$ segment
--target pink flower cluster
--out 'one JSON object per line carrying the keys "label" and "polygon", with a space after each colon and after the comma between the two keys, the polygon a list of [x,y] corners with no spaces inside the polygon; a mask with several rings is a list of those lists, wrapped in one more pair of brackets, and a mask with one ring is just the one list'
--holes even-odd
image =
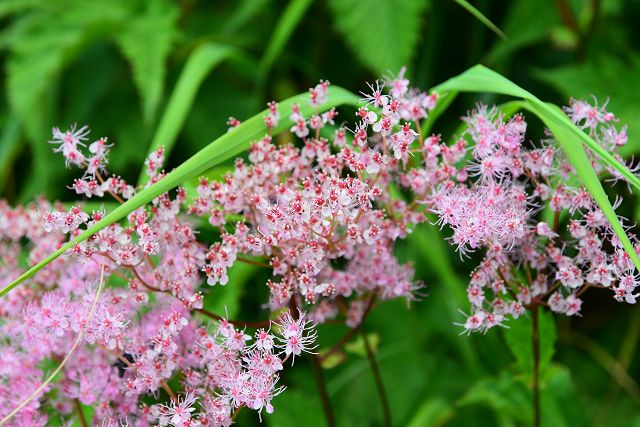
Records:
{"label": "pink flower cluster", "polygon": [[[498,110],[480,106],[463,119],[468,125],[463,139],[473,147],[466,158],[456,164],[455,178],[440,183],[425,200],[425,205],[438,216],[438,223],[453,230],[451,240],[463,254],[481,248],[485,249],[484,259],[472,274],[468,290],[471,312],[464,325],[465,331],[484,331],[503,322],[507,315],[518,317],[534,305],[546,306],[552,311],[570,316],[579,315],[582,302],[580,296],[589,288],[604,288],[612,290],[615,300],[636,303],[639,276],[604,215],[585,188],[580,186],[572,166],[550,138],[537,145],[524,143],[526,125],[522,116],[517,115],[505,121]],[[582,101],[572,101],[566,111],[571,119],[605,149],[613,151],[626,143],[626,130],[618,131],[614,126],[616,118],[602,107],[590,105]],[[589,151],[595,170],[600,174],[611,173],[619,180],[620,175],[604,165]],[[548,213],[549,222],[542,221],[541,211]],[[632,243],[640,250],[636,236],[631,236]]]}
{"label": "pink flower cluster", "polygon": [[[423,135],[420,124],[436,106],[437,96],[409,88],[404,69],[396,76],[370,86],[351,128],[335,126],[336,110],[320,112],[329,95],[329,81],[310,89],[308,105],[293,105],[291,111],[281,111],[276,103],[269,103],[264,122],[268,132],[219,182],[203,178],[191,195],[185,187],[158,197],[149,204],[130,213],[126,220],[106,227],[42,269],[35,277],[0,300],[0,418],[11,412],[40,385],[48,366],[57,366],[81,332],[83,337],[56,384],[50,384],[12,419],[12,425],[46,425],[51,407],[67,420],[79,405],[93,405],[96,419],[113,426],[128,420],[132,425],[229,426],[240,407],[273,413],[272,399],[283,391],[278,379],[285,361],[315,350],[314,324],[339,318],[352,328],[359,326],[376,301],[400,297],[412,300],[421,285],[413,280],[413,269],[394,257],[395,244],[422,223],[431,222],[452,230],[451,241],[462,254],[482,249],[484,258],[472,274],[467,291],[472,310],[464,325],[465,331],[484,331],[539,304],[569,316],[580,314],[580,295],[591,286],[611,289],[616,299],[635,303],[638,280],[635,269],[594,201],[576,179],[571,166],[550,139],[534,144],[525,143],[526,122],[520,114],[506,120],[497,109],[480,106],[464,118],[466,132],[449,145],[438,135]],[[0,201],[0,286],[19,276],[25,264],[33,265],[105,216],[105,212],[38,200],[29,206],[12,208]],[[248,323],[227,319],[207,309],[203,295],[210,286],[229,286],[229,269],[238,261],[261,266],[270,272],[268,308],[278,321],[264,320],[253,336],[242,327]],[[120,203],[136,195],[136,188],[106,171],[109,146],[104,137],[86,146],[88,131],[86,127],[65,132],[54,129],[52,141],[68,162],[86,170],[72,188],[85,198],[109,195]],[[612,151],[626,143],[626,132],[616,130],[614,116],[599,107],[573,100],[567,114],[606,149]],[[150,186],[164,178],[162,148],[150,155],[145,164]],[[290,120],[290,133],[300,139],[299,144],[276,142],[270,135],[286,116]],[[90,314],[102,269],[107,284]],[[591,155],[598,173],[613,173]],[[230,118],[230,133],[241,123]]]}

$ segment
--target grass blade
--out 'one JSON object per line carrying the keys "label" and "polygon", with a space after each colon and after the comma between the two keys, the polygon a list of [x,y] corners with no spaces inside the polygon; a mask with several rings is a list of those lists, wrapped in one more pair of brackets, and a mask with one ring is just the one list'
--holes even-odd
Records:
{"label": "grass blade", "polygon": [[275,61],[279,57],[287,42],[303,17],[308,8],[311,4],[313,0],[293,0],[288,5],[275,27],[272,37],[269,41],[264,55],[259,66],[259,79],[263,82],[271,67]]}
{"label": "grass blade", "polygon": [[[241,125],[219,137],[165,176],[162,180],[142,190],[132,198],[109,213],[101,220],[94,225],[30,268],[18,278],[0,290],[0,298],[36,273],[49,263],[73,247],[109,225],[126,217],[130,212],[147,204],[160,195],[178,186],[190,178],[198,176],[213,167],[239,154],[248,148],[252,142],[263,136],[267,131],[262,118],[267,114],[267,109],[245,121]],[[345,89],[332,85],[329,89],[328,101],[319,107],[319,111],[323,112],[337,106],[344,105],[358,106],[358,97]],[[299,103],[301,113],[308,116],[317,110],[309,104],[308,94],[304,93],[288,99],[280,103],[280,111],[290,111],[292,103]],[[289,128],[293,123],[285,113],[283,118],[273,130],[272,134],[277,134]]]}
{"label": "grass blade", "polygon": [[507,39],[507,36],[500,29],[475,7],[465,0],[453,0],[458,4],[466,10],[487,27],[497,35],[503,39]]}
{"label": "grass blade", "polygon": [[532,94],[499,74],[481,65],[477,65],[458,76],[448,80],[435,88],[435,92],[488,92],[513,96],[525,100],[527,109],[537,115],[552,132],[571,163],[575,169],[578,176],[603,212],[637,269],[640,270],[640,259],[634,249],[607,196],[584,150],[583,144],[588,147],[606,163],[617,170],[634,187],[640,190],[640,181],[636,176],[585,133],[574,125],[564,113],[557,106],[543,102]]}
{"label": "grass blade", "polygon": [[[199,88],[205,78],[214,67],[233,55],[237,55],[238,51],[231,47],[212,43],[206,43],[198,47],[191,53],[177,82],[171,96],[149,148],[149,153],[164,145],[166,158],[169,155],[182,128],[193,103]],[[148,179],[143,166],[138,182],[139,186],[145,184]]]}

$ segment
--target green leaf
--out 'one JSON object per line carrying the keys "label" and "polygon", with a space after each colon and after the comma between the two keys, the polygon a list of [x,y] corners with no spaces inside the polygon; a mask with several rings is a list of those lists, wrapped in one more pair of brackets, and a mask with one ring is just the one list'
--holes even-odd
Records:
{"label": "green leaf", "polygon": [[276,25],[273,33],[267,45],[266,49],[259,66],[259,73],[260,79],[264,81],[273,64],[280,55],[294,31],[299,24],[308,8],[311,4],[313,0],[291,0]]}
{"label": "green leaf", "polygon": [[[159,146],[164,146],[165,158],[168,157],[184,124],[202,82],[211,70],[226,59],[234,55],[238,55],[238,51],[231,47],[212,43],[206,43],[195,49],[189,57],[176,84],[147,153],[155,151]],[[146,184],[148,177],[143,166],[138,182],[139,185]]]}
{"label": "green leaf", "polygon": [[225,23],[222,29],[224,33],[232,33],[245,26],[255,16],[264,10],[268,3],[272,2],[272,0],[242,0],[235,5],[234,13]]}
{"label": "green leaf", "polygon": [[492,408],[501,421],[501,425],[510,425],[515,421],[523,423],[531,420],[531,403],[526,389],[522,383],[518,381],[508,372],[503,372],[496,378],[484,378],[475,383],[464,395],[458,402],[458,406],[477,405],[482,405]]}
{"label": "green leaf", "polygon": [[110,8],[99,2],[88,4],[80,2],[66,2],[67,9],[58,8],[40,12],[34,12],[15,22],[3,35],[10,49],[10,54],[7,64],[7,89],[10,106],[22,117],[27,116],[41,102],[45,92],[57,78],[65,66],[90,42],[106,34],[124,15],[121,9],[114,6]]}
{"label": "green leaf", "polygon": [[[532,416],[531,403],[531,391],[520,381],[508,372],[503,372],[497,377],[489,377],[481,379],[469,389],[458,403],[459,406],[480,405],[492,408],[500,425],[508,426],[519,425],[531,425]],[[587,412],[579,400],[568,369],[562,366],[550,365],[542,382],[541,393],[542,425],[555,427],[583,425],[589,425]]]}
{"label": "green leaf", "polygon": [[171,45],[176,35],[175,23],[178,16],[178,9],[175,3],[166,1],[156,0],[145,3],[149,6],[144,11],[135,13],[116,35],[115,39],[123,54],[131,64],[133,73],[133,78],[141,98],[144,119],[147,124],[152,122],[163,93],[165,74],[165,62],[171,50]]}
{"label": "green leaf", "polygon": [[67,1],[51,2],[17,19],[2,34],[2,42],[9,48],[9,54],[6,64],[6,74],[7,96],[11,110],[20,121],[26,137],[31,145],[33,164],[31,173],[27,182],[21,189],[21,199],[31,198],[34,194],[42,190],[43,183],[51,182],[51,175],[55,169],[49,162],[53,156],[46,142],[54,109],[56,83],[63,70],[92,42],[105,36],[125,14],[115,1],[113,5],[108,5],[102,2]]}
{"label": "green leaf", "polygon": [[422,20],[422,14],[430,2],[426,0],[369,0],[365,3],[359,0],[330,0],[329,5],[334,17],[336,27],[343,34],[348,45],[358,58],[373,71],[380,75],[389,71],[396,73],[402,66],[409,64],[419,38]]}
{"label": "green leaf", "polygon": [[432,398],[425,401],[419,408],[406,427],[432,427],[445,425],[449,419],[453,416],[454,412],[453,405],[442,398]]}
{"label": "green leaf", "polygon": [[[504,335],[506,343],[516,360],[519,371],[528,375],[533,372],[533,354],[532,331],[532,321],[531,317],[521,317],[517,319],[509,321],[508,328],[504,330]],[[551,361],[555,350],[557,335],[553,316],[547,312],[541,312],[538,314],[539,318],[540,372],[543,372]]]}
{"label": "green leaf", "polygon": [[529,92],[521,88],[499,74],[481,65],[478,65],[454,78],[450,79],[433,89],[437,92],[459,91],[474,92],[488,92],[508,95],[524,99],[527,103],[527,109],[537,115],[551,131],[575,169],[577,175],[603,212],[636,268],[640,270],[640,259],[635,251],[608,198],[594,170],[584,149],[583,145],[587,146],[607,164],[618,171],[633,186],[640,190],[640,180],[624,165],[619,162],[608,152],[585,133],[575,126],[563,112],[556,106],[543,102]]}
{"label": "green leaf", "polygon": [[225,315],[232,319],[236,317],[241,306],[239,302],[243,294],[245,288],[250,279],[261,269],[257,266],[236,261],[228,271],[229,282],[234,285],[224,286],[221,285],[211,288],[205,297],[203,304],[204,308],[219,315]]}
{"label": "green leaf", "polygon": [[4,188],[11,172],[12,165],[19,152],[22,147],[19,145],[20,141],[20,123],[16,117],[12,116],[4,125],[4,129],[0,138],[0,190],[1,192]]}
{"label": "green leaf", "polygon": [[458,4],[466,10],[487,27],[501,38],[505,39],[507,38],[505,34],[491,21],[481,12],[467,1],[465,0],[453,0]]}
{"label": "green leaf", "polygon": [[[215,140],[168,174],[161,180],[142,190],[132,198],[109,213],[101,220],[85,231],[42,260],[0,291],[0,297],[4,295],[36,273],[45,266],[78,243],[83,241],[109,225],[124,218],[132,211],[146,205],[152,200],[162,194],[178,186],[190,178],[198,176],[213,167],[239,154],[248,148],[251,143],[265,134],[267,130],[263,121],[263,116],[267,114],[267,109],[245,121],[236,128]],[[344,104],[358,106],[358,97],[342,88],[333,85],[329,90],[329,101],[319,107],[319,111],[323,112],[331,108]],[[299,104],[302,114],[310,114],[317,109],[311,106],[308,99],[308,94],[304,93],[288,99],[280,103],[280,111],[289,111],[293,103]],[[283,118],[271,133],[275,135],[289,128],[294,123],[288,118]]]}
{"label": "green leaf", "polygon": [[[85,422],[92,423],[95,412],[93,406],[88,405],[80,404],[81,409],[83,418],[84,418]],[[72,427],[82,427],[87,424],[80,421],[77,411],[73,411],[73,422]]]}
{"label": "green leaf", "polygon": [[[560,18],[554,0],[538,0],[534,1],[526,0],[515,0],[508,3],[509,7],[501,27],[508,36],[508,38],[497,41],[485,59],[489,63],[494,64],[503,59],[513,52],[544,40],[549,36],[550,29],[561,23]],[[535,19],[530,18],[535,15]]]}
{"label": "green leaf", "polygon": [[[367,355],[364,339],[360,333],[352,342],[345,343],[344,348],[348,353],[351,353],[362,357],[366,357]],[[367,337],[370,345],[374,354],[377,352],[380,344],[380,335],[374,332],[375,333],[367,333]]]}
{"label": "green leaf", "polygon": [[451,91],[446,93],[439,96],[438,100],[434,109],[429,113],[427,117],[423,122],[421,131],[424,137],[430,134],[436,121],[448,108],[457,96],[457,92]]}
{"label": "green leaf", "polygon": [[304,393],[297,390],[289,389],[274,399],[273,404],[275,410],[272,414],[264,415],[264,419],[269,426],[278,427],[298,427],[302,426],[309,427],[326,427],[325,415],[322,411],[322,406],[316,393]]}

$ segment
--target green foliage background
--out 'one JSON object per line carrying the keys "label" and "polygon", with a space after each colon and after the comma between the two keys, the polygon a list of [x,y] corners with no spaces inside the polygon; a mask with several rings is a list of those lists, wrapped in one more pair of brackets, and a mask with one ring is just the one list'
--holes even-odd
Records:
{"label": "green foliage background", "polygon": [[[145,154],[154,145],[172,146],[168,169],[176,166],[226,131],[226,117],[248,118],[263,109],[265,102],[303,92],[321,78],[356,92],[365,89],[364,83],[407,65],[413,85],[429,88],[480,62],[496,70],[544,100],[566,105],[570,97],[597,97],[629,125],[630,142],[623,153],[629,157],[640,152],[640,39],[636,31],[640,7],[638,0],[547,0],[475,1],[470,3],[507,35],[502,39],[456,2],[447,0],[247,0],[229,1],[179,0],[0,0],[0,77],[4,91],[0,101],[0,195],[13,203],[26,202],[41,194],[50,199],[73,200],[73,195],[64,187],[76,176],[47,145],[51,127],[90,124],[94,136],[107,135],[113,143],[110,170],[136,183]],[[423,226],[398,248],[398,257],[415,262],[417,279],[427,283],[426,297],[407,311],[404,301],[387,302],[375,310],[365,325],[375,343],[396,426],[513,426],[530,424],[530,320],[525,318],[482,336],[461,336],[455,323],[463,320],[457,309],[466,308],[465,285],[470,264],[463,264],[434,228]],[[587,295],[581,319],[542,317],[543,426],[640,426],[640,393],[637,348],[640,337],[640,310],[614,302],[609,293],[592,290]],[[324,371],[340,426],[381,425],[381,413],[362,343],[355,340],[344,355]],[[289,390],[274,402],[277,411],[264,419],[269,426],[323,426],[324,421],[309,364],[302,360],[283,379]],[[218,312],[229,306],[230,315],[248,320],[266,315],[258,307],[266,294],[264,272],[241,264],[232,270],[230,287],[212,289],[205,299],[209,307]],[[479,99],[486,103],[503,102],[502,96],[460,95],[434,129],[447,137],[454,133],[460,116]],[[346,328],[329,324],[320,329],[321,348],[328,347],[345,333]],[[238,420],[238,425],[257,425],[256,417],[244,410]],[[541,124],[532,119],[532,136],[543,134]],[[632,202],[621,213],[635,219]],[[347,120],[352,111],[344,109],[342,119]]]}

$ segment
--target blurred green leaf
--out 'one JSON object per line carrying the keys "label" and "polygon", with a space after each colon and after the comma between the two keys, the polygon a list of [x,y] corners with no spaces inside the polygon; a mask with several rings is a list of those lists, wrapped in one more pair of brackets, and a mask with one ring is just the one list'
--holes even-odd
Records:
{"label": "blurred green leaf", "polygon": [[134,14],[115,36],[116,42],[131,65],[133,72],[133,78],[141,97],[143,114],[146,123],[151,123],[154,117],[162,97],[166,72],[165,63],[170,52],[172,43],[176,35],[175,23],[178,16],[178,9],[176,3],[163,0],[146,1],[146,10]]}
{"label": "blurred green leaf", "polygon": [[458,402],[458,406],[477,405],[484,405],[494,410],[500,422],[500,425],[512,425],[513,422],[525,423],[531,420],[531,402],[526,389],[522,383],[518,381],[508,372],[503,372],[496,378],[484,378],[480,380],[470,388]]}
{"label": "blurred green leaf", "polygon": [[325,352],[330,349],[323,349],[318,352],[322,358],[321,361],[321,367],[324,369],[332,369],[338,366],[346,361],[346,355],[341,351],[335,351],[323,358],[323,351]]}
{"label": "blurred green leaf", "polygon": [[[486,61],[491,64],[495,64],[504,59],[515,51],[542,41],[549,36],[550,29],[560,23],[560,18],[553,0],[514,0],[509,3],[502,27],[509,38],[497,41],[486,57]],[[535,15],[535,19],[530,18]]]}
{"label": "blurred green leaf", "polygon": [[11,107],[21,118],[33,120],[30,114],[41,103],[46,91],[56,80],[63,68],[90,42],[105,35],[123,15],[123,10],[114,5],[108,8],[104,2],[87,3],[77,2],[65,2],[68,9],[63,10],[57,9],[31,13],[5,30],[3,37],[9,48],[10,54],[7,65],[7,93]]}
{"label": "blurred green leaf", "polygon": [[14,115],[8,119],[8,122],[4,124],[4,128],[0,137],[0,190],[1,192],[4,188],[11,172],[12,164],[22,147],[20,147],[20,124],[18,120]]}
{"label": "blurred green leaf", "polygon": [[[367,355],[364,339],[361,334],[358,334],[353,341],[349,342],[344,345],[344,349],[349,353],[364,357],[368,356]],[[373,352],[376,353],[378,350],[380,343],[380,335],[374,332],[375,333],[367,333],[368,340]]]}
{"label": "blurred green leaf", "polygon": [[[87,422],[90,426],[92,423],[95,411],[93,407],[94,406],[81,404],[80,405],[85,422]],[[80,421],[78,415],[74,410],[72,418],[73,420],[72,427],[83,427],[85,424]]]}
{"label": "blurred green leaf", "polygon": [[423,121],[422,126],[422,132],[423,136],[427,136],[432,132],[433,126],[437,120],[448,108],[451,104],[457,97],[457,93],[455,91],[451,91],[443,94],[438,94],[438,100],[434,109],[428,114],[427,118]]}
{"label": "blurred green leaf", "polygon": [[[149,148],[148,155],[163,145],[165,152],[165,158],[169,157],[179,133],[182,128],[202,82],[215,66],[231,56],[238,55],[238,51],[230,47],[212,43],[206,43],[196,48],[190,55],[176,84]],[[145,184],[148,179],[144,165],[138,180],[139,185]]]}
{"label": "blurred green leaf", "polygon": [[640,72],[640,56],[630,55],[624,61],[610,55],[602,55],[587,63],[552,69],[539,69],[534,71],[534,76],[551,85],[564,96],[567,103],[570,97],[584,99],[589,102],[593,101],[592,97],[595,96],[600,104],[608,102],[607,108],[615,114],[620,120],[620,125],[628,125],[630,141],[626,146],[621,148],[621,153],[626,156],[640,152],[640,146],[637,142],[640,138],[640,122],[638,118],[640,83],[638,76]]}
{"label": "blurred green leaf", "polygon": [[[533,372],[533,354],[532,331],[532,321],[531,317],[520,317],[520,318],[508,321],[508,327],[504,331],[505,340],[508,346],[515,358],[519,371],[528,375]],[[539,319],[540,370],[542,373],[552,360],[557,339],[557,335],[553,315],[547,312],[539,312]]]}
{"label": "blurred green leaf", "polygon": [[296,390],[289,390],[274,399],[273,404],[275,410],[273,414],[265,415],[264,420],[269,426],[278,427],[298,427],[302,426],[309,427],[325,427],[326,423],[325,418],[320,401],[316,394],[303,393]]}
{"label": "blurred green leaf", "polygon": [[313,0],[291,0],[284,12],[276,24],[271,37],[267,45],[266,50],[261,60],[259,67],[259,78],[263,81],[274,63],[280,56],[289,39],[302,19],[305,13],[311,4]]}
{"label": "blurred green leaf", "polygon": [[390,71],[396,73],[403,66],[407,65],[410,61],[420,36],[422,14],[431,2],[427,0],[369,0],[365,3],[359,0],[330,0],[329,5],[333,13],[335,24],[356,56],[376,74],[381,75]]}
{"label": "blurred green leaf", "polygon": [[[531,391],[521,382],[508,372],[503,372],[496,378],[485,378],[473,385],[458,403],[461,407],[473,404],[486,406],[494,410],[495,415],[501,425],[508,426],[525,424],[530,425],[532,416],[531,403]],[[544,377],[541,391],[542,425],[546,427],[569,427],[579,425],[589,425],[589,416],[578,397],[568,369],[557,365],[550,365]]]}
{"label": "blurred green leaf", "polygon": [[244,292],[246,286],[260,268],[250,264],[239,262],[235,262],[228,272],[229,280],[229,286],[218,285],[211,288],[207,288],[207,293],[204,298],[204,308],[218,315],[227,316],[231,319],[236,318],[241,306],[239,302]]}
{"label": "blurred green leaf", "polygon": [[237,2],[233,15],[224,23],[223,31],[232,33],[243,27],[249,20],[260,13],[272,0],[242,0],[241,2]]}
{"label": "blurred green leaf", "polygon": [[407,427],[436,427],[445,425],[452,416],[455,410],[451,404],[442,398],[433,398],[425,401],[418,409],[416,413],[410,421]]}

